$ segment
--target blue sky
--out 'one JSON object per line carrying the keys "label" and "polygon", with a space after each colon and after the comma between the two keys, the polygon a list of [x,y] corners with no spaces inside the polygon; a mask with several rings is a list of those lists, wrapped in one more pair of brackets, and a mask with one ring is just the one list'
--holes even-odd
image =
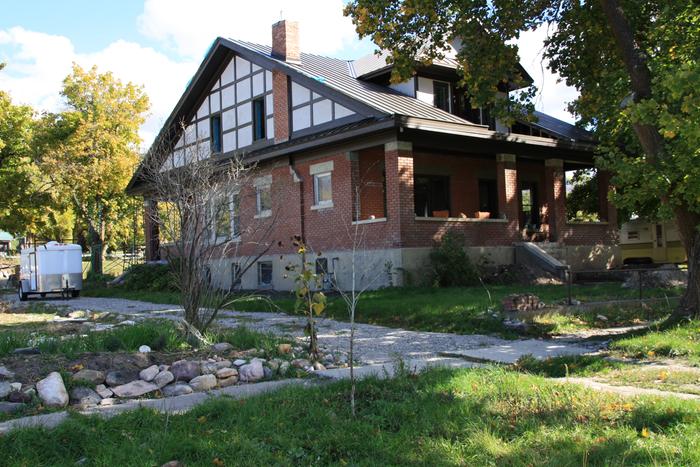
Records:
{"label": "blue sky", "polygon": [[[109,70],[122,79],[144,85],[152,104],[151,112],[141,131],[144,144],[148,145],[179,98],[212,41],[219,35],[261,43],[270,43],[270,25],[282,17],[299,20],[301,31],[301,47],[305,51],[349,59],[373,52],[374,47],[368,40],[358,41],[349,19],[342,16],[342,0],[271,0],[260,2],[229,0],[130,0],[110,1],[66,0],[5,1],[0,18],[0,61],[7,61],[7,68],[0,73],[0,88],[10,93],[15,101],[31,105],[40,110],[60,110],[62,103],[59,94],[62,79],[70,72],[71,63],[76,62],[83,66],[97,65],[101,71]],[[575,97],[575,92],[556,82],[556,77],[541,68],[538,54],[544,35],[542,30],[527,34],[519,41],[523,52],[522,62],[542,90],[537,102],[538,109],[571,121],[564,104]]]}

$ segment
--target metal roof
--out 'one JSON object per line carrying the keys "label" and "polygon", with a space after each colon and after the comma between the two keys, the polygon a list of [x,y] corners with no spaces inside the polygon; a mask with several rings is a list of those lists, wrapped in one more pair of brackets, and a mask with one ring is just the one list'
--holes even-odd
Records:
{"label": "metal roof", "polygon": [[4,231],[0,231],[0,241],[11,241],[13,240],[13,236],[9,233]]}
{"label": "metal roof", "polygon": [[277,59],[271,56],[271,47],[247,42],[229,39],[232,43],[257,53],[284,66],[291,68],[344,95],[388,115],[399,115],[451,122],[474,126],[479,126],[466,120],[421,101],[413,97],[407,96],[387,87],[357,79],[353,74],[351,62],[344,60],[305,53],[301,53],[301,64],[296,64]]}
{"label": "metal roof", "polygon": [[535,110],[533,114],[539,119],[535,122],[528,122],[529,125],[540,129],[556,136],[576,141],[589,142],[595,142],[595,139],[592,133],[586,130],[558,119],[549,115]]}

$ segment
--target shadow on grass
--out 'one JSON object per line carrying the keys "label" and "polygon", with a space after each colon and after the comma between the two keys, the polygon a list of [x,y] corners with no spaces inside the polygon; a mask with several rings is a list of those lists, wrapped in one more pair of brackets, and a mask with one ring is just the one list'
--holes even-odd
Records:
{"label": "shadow on grass", "polygon": [[[496,369],[477,370],[435,370],[419,376],[406,375],[390,381],[366,380],[358,384],[358,416],[351,417],[348,401],[349,383],[343,382],[305,389],[293,388],[246,400],[214,399],[183,415],[165,416],[144,410],[120,415],[109,420],[76,417],[53,431],[21,430],[0,438],[0,448],[8,465],[71,464],[85,457],[84,465],[158,465],[176,459],[190,465],[211,465],[215,458],[227,465],[307,464],[404,465],[550,465],[674,463],[680,465],[698,465],[700,454],[693,446],[700,432],[698,404],[638,399],[628,402],[611,395],[595,393],[573,386],[551,385],[540,378]],[[647,438],[639,435],[646,427],[653,434]]]}

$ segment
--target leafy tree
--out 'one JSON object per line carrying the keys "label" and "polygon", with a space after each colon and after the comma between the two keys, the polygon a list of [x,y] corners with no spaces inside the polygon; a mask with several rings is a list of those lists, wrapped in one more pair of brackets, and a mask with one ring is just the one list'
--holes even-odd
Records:
{"label": "leafy tree", "polygon": [[[515,41],[522,32],[548,25],[552,33],[545,43],[544,54],[552,71],[558,73],[581,94],[569,107],[580,117],[580,123],[593,129],[600,140],[598,165],[615,173],[613,183],[619,188],[611,197],[618,206],[635,212],[646,210],[658,216],[675,218],[689,261],[689,284],[674,317],[699,316],[700,282],[700,163],[700,95],[697,91],[700,74],[700,5],[692,0],[467,0],[457,2],[447,0],[354,0],[345,7],[361,36],[370,36],[379,47],[388,51],[395,65],[392,80],[399,81],[409,78],[417,62],[427,62],[439,56],[456,37],[465,45],[457,52],[463,83],[477,106],[496,101],[496,85],[506,80],[523,80],[513,68],[519,51]],[[523,95],[501,99],[506,106],[521,103]]]}
{"label": "leafy tree", "polygon": [[68,110],[58,114],[45,114],[35,146],[40,167],[50,178],[53,185],[71,202],[79,223],[87,226],[92,258],[92,273],[101,274],[104,251],[117,230],[118,222],[126,217],[133,218],[128,212],[133,209],[124,190],[139,160],[138,147],[140,140],[138,130],[149,107],[149,101],[142,88],[131,83],[124,84],[110,73],[99,73],[95,66],[87,71],[74,64],[72,73],[64,80],[62,94],[66,100]]}

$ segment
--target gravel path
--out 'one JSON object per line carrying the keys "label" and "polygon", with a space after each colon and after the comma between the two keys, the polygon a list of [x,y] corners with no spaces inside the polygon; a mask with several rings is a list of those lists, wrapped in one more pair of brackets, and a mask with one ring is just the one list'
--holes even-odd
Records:
{"label": "gravel path", "polygon": [[[356,337],[356,358],[367,365],[392,361],[398,356],[404,359],[419,359],[437,357],[443,352],[457,351],[504,344],[513,342],[482,335],[460,335],[444,333],[413,331],[366,324],[357,324]],[[151,318],[155,317],[175,319],[181,314],[181,309],[176,306],[113,298],[82,297],[65,301],[59,298],[49,298],[42,300],[30,299],[75,310],[107,311],[139,318]],[[219,324],[225,327],[234,327],[243,325],[251,329],[302,338],[304,334],[305,318],[272,312],[241,312],[225,311],[220,314]],[[350,324],[329,319],[319,319],[318,324],[319,346],[329,352],[347,352],[349,345]],[[7,295],[3,298],[16,306],[18,297]]]}

